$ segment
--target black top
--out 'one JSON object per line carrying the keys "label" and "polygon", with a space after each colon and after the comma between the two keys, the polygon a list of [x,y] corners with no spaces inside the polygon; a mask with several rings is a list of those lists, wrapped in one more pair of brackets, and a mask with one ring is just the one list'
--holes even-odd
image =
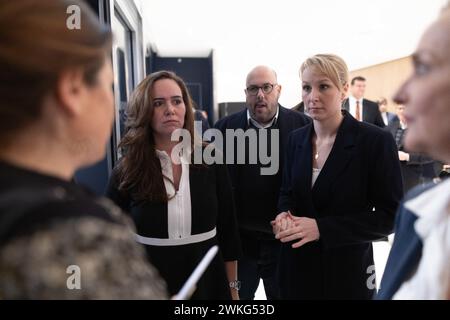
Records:
{"label": "black top", "polygon": [[[165,297],[164,285],[145,259],[143,250],[134,242],[131,224],[118,208],[106,199],[96,198],[89,192],[70,182],[0,162],[0,274],[5,275],[0,282],[0,297],[15,299],[72,299],[77,298],[92,299],[130,299],[137,298],[148,299]],[[81,272],[81,290],[68,290],[67,283],[69,275],[65,270],[70,266],[78,266]]]}
{"label": "black top", "polygon": [[[171,294],[177,293],[201,259],[211,246],[218,244],[220,249],[218,254],[200,280],[191,299],[231,299],[230,292],[225,270],[224,261],[230,261],[237,260],[240,254],[240,242],[238,234],[230,183],[225,165],[190,165],[189,174],[192,222],[191,229],[191,235],[207,232],[217,226],[217,232],[216,236],[206,241],[178,246],[155,246],[145,245],[149,259],[158,269],[167,283]],[[118,187],[119,183],[116,171],[114,171],[107,190],[107,195],[121,207],[130,214],[136,225],[137,233],[141,236],[152,238],[168,238],[168,225],[167,202],[159,203],[147,201],[136,201],[130,196],[130,192],[119,192]]]}
{"label": "black top", "polygon": [[338,130],[333,147],[313,187],[311,187],[312,177],[312,137],[315,129],[312,124],[293,132],[289,139],[282,187],[280,192],[279,211],[291,211],[294,215],[315,218],[321,235],[319,241],[308,243],[297,249],[290,248],[292,243],[283,244],[279,266],[282,298],[301,299],[370,299],[375,291],[375,279],[372,242],[383,238],[392,232],[396,210],[402,196],[402,183],[396,145],[390,134],[370,124],[357,121],[347,112],[343,110],[344,118]]}
{"label": "black top", "polygon": [[[268,129],[267,140],[268,150],[270,151],[271,131],[278,128],[279,138],[277,142],[277,147],[279,159],[279,168],[275,175],[261,175],[260,168],[268,165],[262,165],[258,160],[258,164],[238,164],[236,159],[237,153],[236,151],[239,146],[235,145],[235,154],[234,164],[227,166],[231,177],[236,203],[236,210],[240,228],[243,233],[248,234],[253,232],[254,237],[265,239],[274,239],[270,222],[276,216],[277,210],[278,194],[281,183],[281,176],[283,169],[283,160],[286,149],[287,139],[290,132],[303,126],[310,122],[310,118],[301,113],[289,110],[279,105],[279,110],[278,117],[272,127]],[[232,129],[254,130],[258,131],[267,129],[258,129],[249,124],[247,117],[247,109],[226,117],[218,121],[214,126],[221,131],[226,138],[226,129]],[[252,251],[250,247],[253,247],[249,238],[243,245],[245,251]],[[248,143],[245,144],[245,152],[248,158]],[[245,250],[245,246],[249,246],[249,250]],[[226,139],[224,140],[224,148],[226,145]]]}
{"label": "black top", "polygon": [[417,185],[423,185],[432,181],[436,177],[436,173],[434,168],[435,164],[434,160],[422,153],[409,152],[409,151],[405,149],[404,140],[406,133],[408,129],[402,129],[399,118],[397,116],[385,129],[390,132],[394,138],[399,151],[403,151],[409,154],[409,161],[400,161],[401,167],[404,193],[406,193]]}
{"label": "black top", "polygon": [[[381,112],[379,111],[379,107],[377,103],[367,99],[363,99],[362,102],[362,111],[363,121],[369,123],[373,124],[381,128],[384,128],[385,126],[384,122],[381,115]],[[347,111],[349,111],[349,99],[347,98],[343,103],[342,108]]]}

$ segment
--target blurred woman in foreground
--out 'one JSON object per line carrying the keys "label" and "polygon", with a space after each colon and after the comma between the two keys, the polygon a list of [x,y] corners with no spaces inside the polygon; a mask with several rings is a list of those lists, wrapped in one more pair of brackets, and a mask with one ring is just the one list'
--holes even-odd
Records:
{"label": "blurred woman in foreground", "polygon": [[[146,260],[143,250],[135,244],[130,223],[117,207],[105,199],[98,199],[70,182],[76,170],[96,162],[104,157],[106,144],[110,136],[113,119],[112,71],[110,63],[111,34],[84,3],[75,1],[51,0],[0,1],[0,241],[0,299],[161,299],[167,297],[165,285]],[[80,8],[81,20],[80,29],[69,30],[66,25],[68,7],[75,4]]]}
{"label": "blurred woman in foreground", "polygon": [[[378,299],[450,299],[450,178],[436,185],[433,184],[412,190],[406,197],[399,211],[396,223],[395,238],[384,273]],[[405,146],[412,151],[426,153],[433,158],[450,164],[450,33],[450,8],[448,4],[438,19],[427,30],[420,40],[417,50],[413,55],[414,72],[399,89],[394,98],[397,103],[405,105],[405,117],[408,124],[408,131],[405,138]]]}

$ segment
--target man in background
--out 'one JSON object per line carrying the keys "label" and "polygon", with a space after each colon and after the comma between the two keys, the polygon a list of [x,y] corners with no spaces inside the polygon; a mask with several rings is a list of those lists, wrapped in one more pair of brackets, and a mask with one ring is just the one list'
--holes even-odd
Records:
{"label": "man in background", "polygon": [[367,122],[373,124],[382,128],[385,127],[381,114],[378,107],[378,104],[374,102],[367,99],[364,99],[364,95],[366,87],[366,79],[360,76],[358,76],[351,79],[350,94],[349,98],[344,101],[343,105],[343,109],[349,111],[352,116],[359,121]]}
{"label": "man in background", "polygon": [[[231,177],[243,251],[243,256],[238,263],[238,277],[241,282],[240,299],[247,300],[253,299],[261,278],[263,280],[266,297],[270,300],[279,298],[279,284],[276,276],[280,242],[275,240],[270,222],[276,217],[278,198],[280,189],[283,165],[283,157],[290,132],[305,125],[310,122],[310,118],[301,113],[284,108],[278,102],[282,87],[277,82],[277,76],[274,70],[266,66],[258,66],[251,70],[246,79],[246,109],[219,120],[214,126],[223,133],[225,140],[223,145],[227,145],[225,129],[243,129],[247,134],[251,130],[256,131],[258,149],[260,142],[260,133],[267,133],[266,150],[271,150],[272,134],[279,134],[278,147],[279,153],[270,157],[278,157],[279,169],[274,175],[261,175],[261,169],[268,166],[261,164],[259,157],[256,164],[249,164],[248,156],[250,148],[247,140],[245,144],[246,164],[236,164],[236,151],[234,164],[227,166]],[[236,146],[236,139],[233,143],[235,151],[242,146]]]}

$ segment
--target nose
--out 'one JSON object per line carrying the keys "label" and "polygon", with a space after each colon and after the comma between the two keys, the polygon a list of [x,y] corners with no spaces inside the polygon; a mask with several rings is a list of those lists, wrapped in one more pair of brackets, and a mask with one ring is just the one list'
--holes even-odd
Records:
{"label": "nose", "polygon": [[166,104],[167,108],[166,106],[165,114],[169,115],[174,114],[175,110],[175,106],[171,103],[173,102],[169,102]]}
{"label": "nose", "polygon": [[263,88],[258,88],[257,97],[259,99],[265,98],[264,97],[264,93],[262,89]]}
{"label": "nose", "polygon": [[310,95],[311,101],[318,101],[319,95],[319,90],[315,89],[316,88],[311,88],[311,92]]}

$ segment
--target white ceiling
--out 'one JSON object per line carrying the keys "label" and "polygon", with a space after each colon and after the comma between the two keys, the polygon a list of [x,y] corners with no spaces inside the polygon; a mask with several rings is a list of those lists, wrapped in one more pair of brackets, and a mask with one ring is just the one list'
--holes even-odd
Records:
{"label": "white ceiling", "polygon": [[280,83],[284,85],[281,102],[292,107],[299,98],[299,81],[297,72],[300,64],[307,56],[317,53],[335,53],[343,57],[351,70],[360,68],[407,56],[413,51],[421,34],[425,28],[436,16],[447,0],[265,0],[136,0],[143,14],[145,38],[161,56],[205,56],[214,48],[216,91],[217,102],[243,100],[246,73],[256,64],[265,64],[273,67],[278,73]]}

